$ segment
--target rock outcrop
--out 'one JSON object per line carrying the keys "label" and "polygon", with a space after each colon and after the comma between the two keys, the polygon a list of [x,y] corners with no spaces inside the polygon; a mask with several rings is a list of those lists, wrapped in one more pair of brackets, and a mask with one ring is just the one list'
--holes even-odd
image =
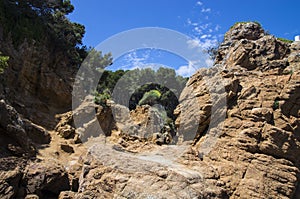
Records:
{"label": "rock outcrop", "polygon": [[[51,138],[48,132],[43,128],[27,120],[22,118],[13,107],[9,105],[2,99],[0,102],[0,113],[1,111],[0,120],[0,134],[1,140],[0,138],[1,146],[2,150],[7,152],[7,156],[11,154],[21,156],[25,156],[29,157],[34,155],[36,153],[36,149],[35,144],[46,144],[50,143]],[[1,153],[2,156],[6,153]]]}
{"label": "rock outcrop", "polygon": [[283,42],[268,34],[256,23],[238,23],[228,31],[218,51],[214,67],[200,70],[190,78],[179,99],[180,103],[175,111],[177,134],[168,134],[168,138],[177,137],[176,142],[159,141],[164,123],[159,107],[139,106],[133,111],[121,105],[108,101],[105,107],[95,104],[93,97],[87,97],[75,110],[57,116],[58,123],[52,133],[26,119],[3,100],[0,101],[0,156],[0,198],[188,198],[283,198],[298,199],[300,195],[300,99],[300,42],[295,42],[291,44]]}
{"label": "rock outcrop", "polygon": [[10,101],[16,110],[30,120],[36,123],[44,126],[51,129],[55,124],[54,114],[66,112],[67,110],[71,110],[73,78],[75,78],[76,70],[63,51],[50,46],[25,41],[17,49],[9,39],[5,40],[0,37],[0,48],[2,52],[10,57],[9,62],[9,66],[5,71],[3,79],[5,88],[4,93],[6,100]]}
{"label": "rock outcrop", "polygon": [[[254,23],[247,23],[234,25],[225,36],[225,40],[218,52],[216,67],[219,71],[214,75],[223,79],[223,84],[216,85],[221,91],[224,87],[226,95],[226,117],[216,125],[211,119],[217,110],[210,108],[216,99],[213,98],[216,93],[208,89],[207,71],[198,71],[189,81],[183,93],[181,103],[188,103],[187,110],[177,118],[178,123],[185,119],[184,124],[192,121],[186,114],[196,115],[199,119],[194,121],[198,122],[195,148],[201,153],[202,148],[205,152],[202,162],[212,167],[217,176],[214,183],[220,180],[229,198],[295,198],[300,195],[298,187],[300,167],[298,157],[300,151],[299,128],[300,92],[299,49],[300,43],[287,44],[278,40],[273,36],[265,34],[259,25]],[[206,150],[205,141],[212,135],[218,140]],[[222,93],[218,93],[218,99],[222,98]],[[209,78],[213,80],[214,76]]]}
{"label": "rock outcrop", "polygon": [[93,144],[84,159],[89,160],[83,164],[83,172],[79,182],[79,189],[75,196],[81,198],[87,197],[142,198],[148,197],[159,198],[297,198],[299,194],[299,184],[300,168],[298,156],[300,152],[299,127],[299,88],[300,84],[299,57],[299,43],[288,44],[278,40],[273,36],[269,35],[256,23],[243,23],[233,26],[227,34],[218,54],[215,66],[211,69],[202,69],[191,77],[180,98],[180,104],[175,111],[177,118],[176,123],[182,142],[177,145],[161,146],[153,145],[146,141],[142,142],[144,147],[132,152],[128,151],[128,143],[124,145],[120,142],[116,144]]}
{"label": "rock outcrop", "polygon": [[23,198],[30,193],[35,193],[41,196],[43,195],[43,191],[48,191],[51,193],[56,191],[57,196],[61,190],[65,190],[67,184],[69,187],[69,181],[67,177],[68,174],[65,171],[65,187],[61,186],[62,177],[57,176],[63,175],[60,169],[59,172],[55,167],[48,164],[40,168],[38,165],[42,163],[30,163],[35,162],[36,156],[39,152],[38,151],[49,144],[51,140],[50,134],[43,127],[39,126],[24,118],[11,106],[1,99],[0,104],[0,162],[0,198]]}

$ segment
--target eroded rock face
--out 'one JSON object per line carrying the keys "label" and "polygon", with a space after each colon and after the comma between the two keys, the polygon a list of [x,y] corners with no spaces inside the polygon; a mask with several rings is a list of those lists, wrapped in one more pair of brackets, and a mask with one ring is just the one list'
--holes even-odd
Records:
{"label": "eroded rock face", "polygon": [[225,36],[224,42],[219,50],[214,68],[200,70],[190,78],[181,96],[179,105],[175,111],[179,142],[174,145],[158,145],[146,138],[148,129],[152,134],[162,128],[163,121],[158,121],[161,117],[148,106],[142,106],[132,111],[123,106],[110,102],[104,107],[95,104],[92,97],[87,98],[75,111],[56,116],[59,121],[54,132],[60,135],[53,155],[50,159],[30,160],[16,157],[30,152],[30,147],[37,143],[45,143],[49,141],[44,130],[40,127],[23,119],[11,106],[0,100],[0,134],[10,145],[1,143],[0,172],[0,198],[6,198],[130,198],[287,198],[298,199],[300,195],[300,103],[300,57],[300,43],[286,44],[269,35],[256,23],[247,23],[234,25]]}
{"label": "eroded rock face", "polygon": [[287,44],[276,39],[274,36],[266,34],[259,24],[253,23],[247,23],[245,24],[241,23],[233,26],[225,35],[224,41],[221,45],[216,57],[216,64],[227,64],[236,66],[240,66],[246,70],[250,70],[259,69],[261,71],[277,68],[278,70],[282,70],[288,66],[288,61],[287,59],[290,52],[289,44]]}
{"label": "eroded rock face", "polygon": [[[298,158],[300,153],[299,126],[300,94],[299,90],[300,84],[299,58],[299,43],[287,44],[277,40],[272,36],[268,35],[255,23],[236,25],[227,33],[219,51],[215,68],[218,68],[218,76],[222,78],[223,84],[216,85],[220,90],[224,88],[226,96],[226,117],[216,125],[211,120],[214,111],[208,108],[215,100],[212,95],[215,92],[209,92],[206,77],[207,71],[198,71],[189,81],[182,96],[180,108],[186,103],[191,104],[183,114],[178,110],[177,124],[183,120],[187,120],[182,124],[198,122],[198,128],[195,147],[199,151],[202,162],[210,166],[218,176],[212,180],[223,182],[221,187],[225,189],[227,194],[231,198],[291,198],[299,196],[298,184],[300,167]],[[208,153],[202,156],[201,149],[205,148],[205,140],[216,131],[217,142],[209,148]],[[187,117],[186,113],[191,113],[192,118]],[[196,161],[188,164],[201,164]]]}
{"label": "eroded rock face", "polygon": [[70,139],[74,139],[75,142],[86,142],[88,138],[93,137],[97,137],[101,135],[110,136],[112,131],[115,127],[115,123],[112,112],[112,108],[110,105],[103,107],[105,106],[98,105],[94,103],[94,96],[87,96],[81,105],[74,110],[63,114],[56,115],[57,121],[58,119],[58,124],[56,125],[55,130],[62,138]]}
{"label": "eroded rock face", "polygon": [[38,150],[50,143],[51,139],[50,134],[42,127],[35,124],[28,120],[23,118],[13,107],[8,104],[4,100],[0,100],[0,179],[0,198],[24,198],[28,194],[34,193],[39,195],[40,197],[46,194],[51,193],[50,195],[58,195],[61,190],[69,190],[69,185],[68,174],[63,172],[64,168],[54,163],[51,166],[50,164],[34,163]]}
{"label": "eroded rock face", "polygon": [[54,115],[71,109],[72,99],[71,92],[72,94],[73,78],[75,76],[76,70],[70,61],[61,50],[36,44],[35,42],[25,42],[17,48],[16,48],[10,40],[5,41],[0,39],[0,47],[2,52],[10,56],[9,62],[9,66],[6,70],[4,76],[5,86],[5,91],[4,93],[7,100],[9,100],[16,110],[22,114],[28,119],[38,124],[51,128],[55,125]]}
{"label": "eroded rock face", "polygon": [[[0,113],[1,111],[0,120],[0,126],[1,148],[6,151],[7,155],[11,154],[19,156],[32,156],[36,153],[35,144],[46,144],[50,142],[50,136],[48,132],[43,128],[25,119],[23,119],[13,107],[9,105],[2,99],[0,102]],[[3,155],[4,153],[0,154]]]}
{"label": "eroded rock face", "polygon": [[36,194],[41,197],[51,197],[58,196],[61,191],[70,190],[70,185],[68,175],[63,166],[56,163],[55,162],[51,163],[47,162],[47,164],[34,162],[29,164],[28,164],[24,172],[24,175],[22,181],[26,188],[27,194]]}
{"label": "eroded rock face", "polygon": [[181,95],[180,102],[174,113],[177,117],[175,122],[178,132],[180,141],[175,145],[154,145],[150,140],[131,137],[147,126],[149,107],[140,107],[131,112],[121,105],[112,104],[112,110],[121,114],[115,114],[116,133],[111,134],[112,138],[106,142],[98,140],[91,144],[86,155],[82,156],[82,169],[78,184],[78,192],[62,192],[60,197],[83,198],[89,197],[126,198],[260,198],[296,198],[300,195],[299,186],[300,166],[299,162],[300,146],[299,117],[300,111],[300,82],[299,59],[300,43],[286,44],[269,35],[257,23],[247,23],[234,25],[225,36],[225,40],[219,50],[215,66],[210,69],[202,69],[191,77]]}
{"label": "eroded rock face", "polygon": [[[75,143],[79,137],[80,142],[86,142],[91,137],[97,137],[101,135],[111,136],[112,132],[116,131],[124,135],[136,137],[136,139],[147,140],[152,138],[153,134],[159,133],[164,126],[164,121],[160,114],[159,107],[155,108],[148,105],[139,106],[134,110],[130,111],[127,107],[117,104],[112,101],[107,102],[106,106],[103,106],[95,104],[93,96],[88,96],[79,107],[72,111],[55,116],[59,121],[54,130],[62,137],[66,139],[74,139]],[[164,144],[164,141],[160,142]]]}

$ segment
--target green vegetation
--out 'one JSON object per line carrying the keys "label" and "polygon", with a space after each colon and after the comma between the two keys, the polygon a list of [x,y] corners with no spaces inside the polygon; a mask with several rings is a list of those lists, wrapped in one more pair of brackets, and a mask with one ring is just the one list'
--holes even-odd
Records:
{"label": "green vegetation", "polygon": [[0,53],[0,73],[1,75],[4,71],[7,66],[8,68],[8,63],[9,57],[7,56],[3,56],[1,52]]}
{"label": "green vegetation", "polygon": [[273,110],[275,110],[279,108],[279,100],[277,99],[276,98],[273,104]]}
{"label": "green vegetation", "polygon": [[288,39],[282,38],[277,38],[278,40],[283,42],[286,43],[293,43],[293,41]]}
{"label": "green vegetation", "polygon": [[161,95],[160,91],[156,90],[151,90],[145,93],[144,94],[142,98],[138,103],[138,105],[146,105],[144,104],[155,105],[153,104],[158,103],[159,100],[161,96]]}
{"label": "green vegetation", "polygon": [[85,59],[83,64],[87,67],[91,68],[91,69],[99,71],[97,72],[102,72],[104,68],[112,64],[112,60],[113,61],[111,53],[109,53],[104,55],[103,56],[101,51],[97,51],[96,49],[92,48],[86,50],[87,54],[87,55]]}
{"label": "green vegetation", "polygon": [[236,22],[233,26],[232,25],[230,29],[234,28],[236,25],[241,24],[251,23],[251,22],[256,24],[261,27],[262,27],[261,23],[257,21],[245,21],[243,22]]}
{"label": "green vegetation", "polygon": [[106,92],[101,93],[95,92],[94,94],[95,98],[94,96],[94,101],[95,103],[100,105],[102,106],[106,106],[106,103],[108,99],[111,99],[111,96],[108,90],[104,91]]}
{"label": "green vegetation", "polygon": [[[128,106],[128,100],[129,98],[129,109],[131,110],[135,109],[137,105],[143,105],[147,104],[151,105],[158,104],[164,106],[169,118],[174,118],[173,113],[174,110],[178,104],[178,100],[176,96],[178,96],[186,84],[187,78],[183,78],[182,76],[177,76],[174,69],[166,68],[160,68],[156,71],[149,68],[144,69],[137,69],[129,71],[120,70],[114,71],[103,71],[102,75],[99,82],[97,89],[97,95],[105,94],[105,96],[109,95],[114,94],[114,100],[118,103],[123,105]],[[176,90],[170,89],[166,87],[176,88]],[[161,84],[157,84],[152,82],[161,82]],[[96,100],[99,102],[98,97]],[[143,82],[142,84],[141,79]]]}
{"label": "green vegetation", "polygon": [[0,2],[0,23],[3,30],[3,34],[5,38],[10,38],[16,48],[26,41],[35,43],[35,46],[47,46],[48,49],[54,50],[58,49],[69,57],[72,63],[79,66],[88,54],[88,49],[82,45],[82,39],[85,33],[85,27],[81,24],[70,22],[66,15],[70,14],[74,9],[74,7],[69,0],[5,0]]}
{"label": "green vegetation", "polygon": [[129,106],[130,110],[131,110],[135,109],[137,105],[143,105],[147,104],[153,106],[151,105],[159,104],[163,106],[164,107],[168,117],[174,119],[175,119],[173,112],[179,103],[175,93],[177,91],[173,91],[164,86],[152,83],[150,83],[142,86],[133,93],[130,99]]}
{"label": "green vegetation", "polygon": [[[174,122],[175,118],[173,112],[179,103],[177,97],[185,86],[187,79],[181,76],[177,76],[174,69],[166,68],[160,68],[156,71],[149,68],[144,69],[137,69],[129,71],[120,70],[114,71],[103,71],[103,72],[98,84],[97,90],[94,94],[95,103],[103,106],[107,106],[106,104],[107,100],[112,98],[117,103],[123,105],[128,106],[128,98],[129,100],[129,109],[134,110],[139,105],[149,105],[155,108],[164,122],[164,127],[161,131],[161,133],[170,132],[172,136],[176,136],[176,130]],[[166,88],[169,86],[174,89]],[[154,83],[156,82],[160,82],[162,84]]]}

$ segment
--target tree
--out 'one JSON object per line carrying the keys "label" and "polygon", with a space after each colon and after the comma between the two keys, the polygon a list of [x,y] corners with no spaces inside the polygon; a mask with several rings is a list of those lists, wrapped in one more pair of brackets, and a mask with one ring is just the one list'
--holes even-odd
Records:
{"label": "tree", "polygon": [[157,103],[161,96],[161,93],[157,90],[150,90],[150,91],[145,93],[142,98],[139,102],[138,104],[141,105],[150,104],[148,105],[153,105]]}
{"label": "tree", "polygon": [[83,25],[70,22],[66,16],[74,10],[74,7],[69,0],[0,0],[0,22],[5,36],[11,35],[13,42],[16,47],[23,43],[26,38],[27,42],[32,40],[43,45],[58,47],[64,52],[77,64],[81,63],[87,54],[81,51],[86,49],[82,44],[82,39],[85,33],[85,29]]}

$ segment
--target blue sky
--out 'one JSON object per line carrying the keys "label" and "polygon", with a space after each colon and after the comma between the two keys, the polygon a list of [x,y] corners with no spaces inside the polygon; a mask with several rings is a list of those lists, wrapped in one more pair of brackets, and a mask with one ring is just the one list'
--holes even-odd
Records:
{"label": "blue sky", "polygon": [[[85,45],[95,47],[113,36],[126,31],[137,28],[150,27],[159,27],[177,31],[188,36],[191,40],[192,44],[200,46],[204,48],[214,45],[222,40],[224,34],[235,22],[242,21],[259,21],[265,29],[276,36],[293,40],[295,35],[300,34],[300,27],[299,23],[300,13],[300,0],[285,1],[279,0],[254,0],[250,1],[224,0],[151,0],[109,0],[104,1],[100,0],[71,0],[76,10],[68,16],[72,21],[82,23],[86,28],[86,33],[83,41]],[[191,66],[191,61],[183,59],[180,55],[165,50],[148,48],[125,52],[122,56],[115,57],[114,65],[109,68],[113,70],[120,68],[128,69],[150,65],[162,65],[176,69],[178,74],[188,76],[195,72]],[[206,66],[212,63],[208,61],[202,66]]]}

